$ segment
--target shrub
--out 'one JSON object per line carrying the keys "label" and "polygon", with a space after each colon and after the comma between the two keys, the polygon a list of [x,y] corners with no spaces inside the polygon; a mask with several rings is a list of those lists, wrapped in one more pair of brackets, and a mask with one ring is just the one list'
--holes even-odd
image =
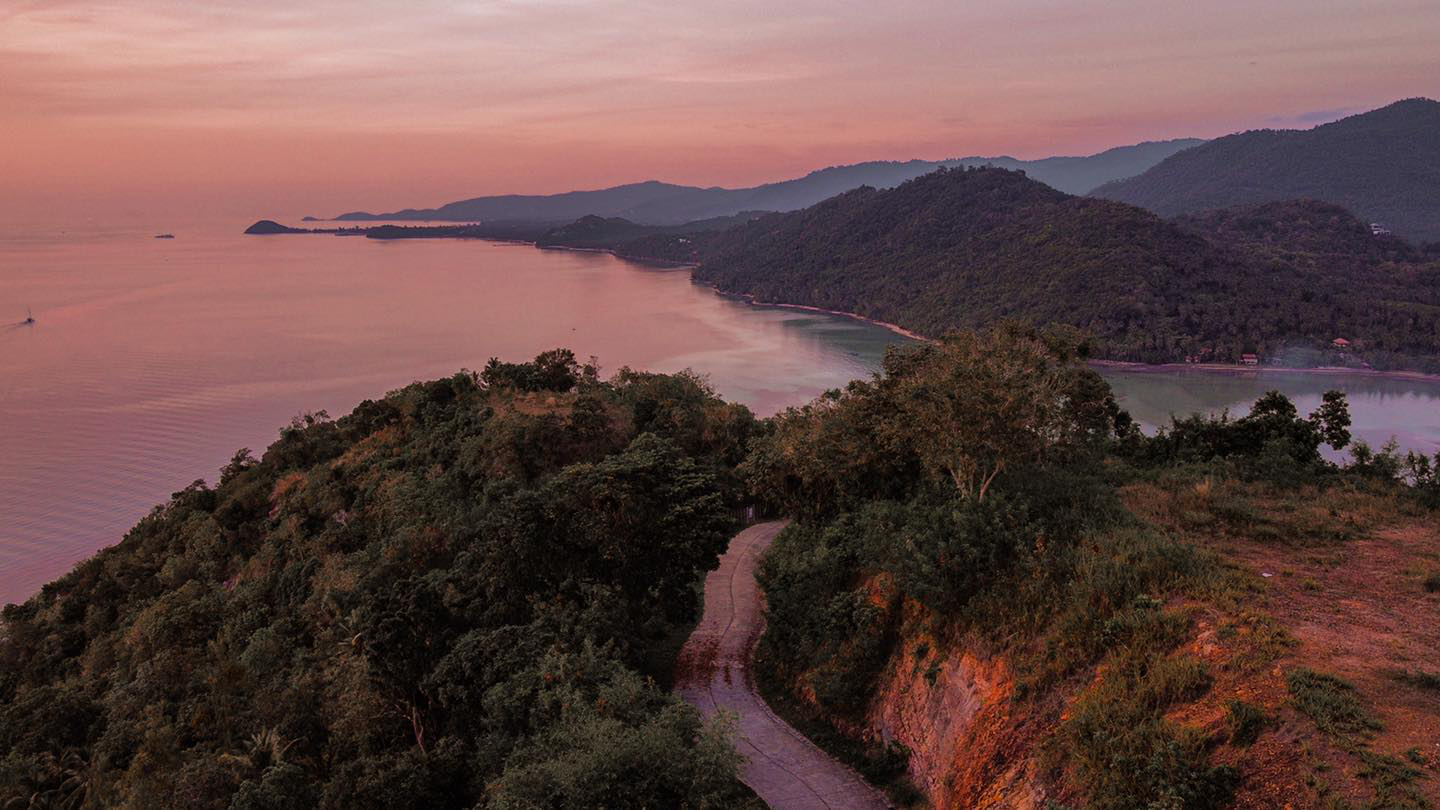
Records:
{"label": "shrub", "polygon": [[1396,680],[1421,689],[1440,692],[1440,672],[1433,672],[1421,670],[1398,670],[1390,673]]}
{"label": "shrub", "polygon": [[1135,808],[1218,808],[1227,805],[1238,775],[1230,766],[1208,766],[1205,739],[1197,730],[1175,726],[1164,719],[1164,711],[1175,702],[1192,698],[1210,681],[1194,659],[1157,660],[1131,654],[1076,701],[1062,731],[1064,743],[1076,761],[1079,777],[1089,796],[1089,806],[1101,810],[1131,810]]}
{"label": "shrub", "polygon": [[1232,699],[1228,704],[1228,724],[1230,732],[1230,739],[1233,744],[1241,746],[1248,746],[1254,743],[1260,734],[1271,720],[1260,707],[1239,699]]}
{"label": "shrub", "polygon": [[1424,590],[1428,593],[1440,593],[1440,571],[1431,571],[1425,578],[1422,583]]}

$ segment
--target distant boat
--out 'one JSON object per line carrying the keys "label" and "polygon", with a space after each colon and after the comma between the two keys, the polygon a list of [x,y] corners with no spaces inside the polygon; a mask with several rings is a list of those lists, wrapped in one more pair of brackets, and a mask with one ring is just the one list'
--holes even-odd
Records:
{"label": "distant boat", "polygon": [[160,239],[175,239],[174,235],[169,233],[161,233],[163,234],[158,234],[153,238]]}
{"label": "distant boat", "polygon": [[30,308],[27,304],[27,316],[25,320],[21,322],[23,326],[24,325],[32,325],[36,323]]}

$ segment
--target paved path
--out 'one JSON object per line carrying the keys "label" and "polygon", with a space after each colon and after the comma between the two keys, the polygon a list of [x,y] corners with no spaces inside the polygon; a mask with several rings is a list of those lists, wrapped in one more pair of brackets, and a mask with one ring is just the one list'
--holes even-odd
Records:
{"label": "paved path", "polygon": [[754,688],[749,668],[752,651],[764,628],[763,597],[755,579],[756,562],[785,523],[773,522],[751,526],[734,538],[717,569],[706,576],[704,615],[679,655],[675,691],[707,715],[721,707],[738,715],[737,749],[749,759],[741,779],[774,810],[877,810],[890,807],[884,796],[850,769],[828,756],[771,711]]}

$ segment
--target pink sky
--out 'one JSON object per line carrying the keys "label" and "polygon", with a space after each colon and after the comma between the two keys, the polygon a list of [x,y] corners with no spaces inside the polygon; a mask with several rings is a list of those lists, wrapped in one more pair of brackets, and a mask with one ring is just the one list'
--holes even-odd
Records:
{"label": "pink sky", "polygon": [[621,3],[566,0],[192,2],[186,0],[10,0],[0,8],[0,214],[12,219],[70,215],[285,217],[430,204],[486,193],[542,193],[654,178],[694,184],[745,185],[793,176],[824,165],[865,160],[1009,153],[1021,157],[1085,153],[1124,143],[1269,126],[1303,126],[1412,95],[1440,96],[1440,6],[1433,0],[1210,0],[973,1],[721,0]]}

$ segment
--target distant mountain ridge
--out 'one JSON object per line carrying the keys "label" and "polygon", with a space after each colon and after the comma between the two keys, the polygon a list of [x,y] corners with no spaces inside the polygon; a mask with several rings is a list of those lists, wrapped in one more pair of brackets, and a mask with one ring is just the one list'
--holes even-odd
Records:
{"label": "distant mountain ridge", "polygon": [[405,209],[388,213],[350,212],[335,218],[348,221],[419,220],[482,222],[500,220],[565,223],[584,217],[623,218],[642,225],[671,225],[735,215],[749,211],[794,211],[862,186],[887,189],[940,168],[991,166],[1025,171],[1029,176],[1067,193],[1082,194],[1108,181],[1136,175],[1179,151],[1204,143],[1198,139],[1179,139],[1117,147],[1094,155],[1054,157],[1026,161],[1007,156],[954,158],[940,161],[877,161],[819,169],[799,178],[747,188],[693,187],[653,181],[551,195],[504,195],[472,198],[429,209]]}
{"label": "distant mountain ridge", "polygon": [[1191,358],[1238,363],[1246,353],[1316,366],[1342,360],[1327,355],[1335,338],[1344,337],[1376,367],[1440,371],[1440,264],[1396,238],[1370,236],[1367,226],[1342,208],[1309,199],[1170,222],[1140,208],[1109,200],[1068,195],[1014,172],[988,168],[940,170],[888,190],[860,188],[801,211],[766,215],[720,233],[691,235],[686,246],[661,233],[614,246],[620,254],[697,261],[696,279],[761,302],[805,305],[853,313],[936,337],[951,328],[983,327],[1005,318],[1074,325],[1094,336],[1096,356],[1120,360],[1173,362]]}
{"label": "distant mountain ridge", "polygon": [[1256,130],[1223,137],[1172,155],[1138,176],[1105,184],[1094,191],[1094,196],[1130,203],[1168,217],[1211,209],[1299,198],[1313,198],[1341,205],[1370,222],[1378,222],[1400,235],[1417,240],[1440,241],[1440,102],[1417,97],[1307,130]]}

